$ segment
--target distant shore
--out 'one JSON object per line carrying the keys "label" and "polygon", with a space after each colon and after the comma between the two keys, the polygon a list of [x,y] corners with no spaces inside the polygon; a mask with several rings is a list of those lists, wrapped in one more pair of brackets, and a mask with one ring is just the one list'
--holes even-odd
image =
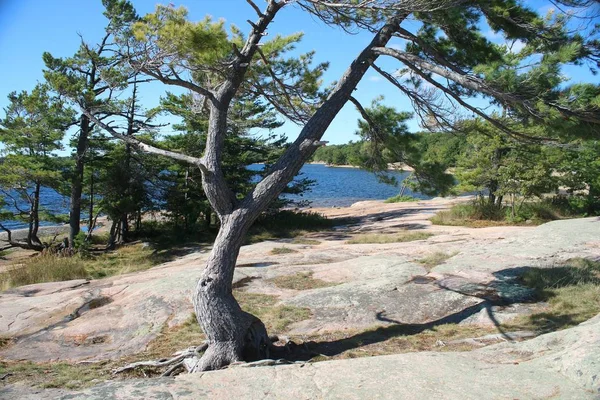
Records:
{"label": "distant shore", "polygon": [[[415,170],[406,164],[396,163],[392,163],[388,164],[388,171],[400,171],[411,172]],[[314,162],[308,162],[305,164],[314,165],[323,165],[327,167],[336,168],[361,168],[353,165],[344,164],[340,165],[328,164],[322,161],[316,161]]]}

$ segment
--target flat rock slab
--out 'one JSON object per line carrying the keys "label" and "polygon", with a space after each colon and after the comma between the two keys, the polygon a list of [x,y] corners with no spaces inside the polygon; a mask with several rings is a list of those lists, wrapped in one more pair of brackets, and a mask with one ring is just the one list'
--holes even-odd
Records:
{"label": "flat rock slab", "polygon": [[[494,296],[521,295],[512,284],[502,286],[510,273],[529,266],[545,266],[574,257],[600,257],[600,223],[598,218],[557,221],[537,227],[500,227],[479,229],[432,226],[428,219],[431,214],[452,204],[448,201],[427,201],[414,204],[384,204],[380,202],[362,202],[350,208],[331,210],[341,216],[358,215],[364,222],[329,233],[322,232],[311,235],[321,243],[313,245],[293,244],[288,240],[264,242],[242,247],[234,280],[248,282],[244,290],[279,296],[283,304],[310,308],[313,317],[290,326],[290,334],[310,334],[331,330],[371,328],[376,325],[469,321],[473,323],[490,323],[481,312],[484,300]],[[188,319],[192,312],[191,296],[207,257],[206,249],[145,271],[88,282],[78,281],[31,285],[0,293],[0,337],[13,338],[15,343],[0,350],[0,359],[47,361],[53,360],[92,361],[115,358],[140,352],[167,326],[176,326]],[[358,233],[396,232],[400,229],[422,230],[436,235],[426,240],[404,243],[367,244],[349,244],[345,241]],[[300,291],[278,288],[270,278],[307,272],[336,286]],[[427,270],[418,260],[436,251],[454,255],[444,263]],[[272,249],[283,246],[296,251],[280,255],[272,254]],[[520,312],[523,308],[517,307],[508,311],[507,315]]]}
{"label": "flat rock slab", "polygon": [[144,399],[351,399],[547,399],[598,399],[600,395],[600,315],[574,328],[541,336],[526,342],[501,344],[470,352],[454,353],[434,353],[426,352],[333,361],[310,364],[266,367],[235,367],[220,371],[180,376],[176,378],[141,379],[116,382],[107,382],[83,391],[32,391],[22,386],[11,386],[0,389],[0,397],[7,399],[75,399],[96,400],[119,399],[123,400]]}

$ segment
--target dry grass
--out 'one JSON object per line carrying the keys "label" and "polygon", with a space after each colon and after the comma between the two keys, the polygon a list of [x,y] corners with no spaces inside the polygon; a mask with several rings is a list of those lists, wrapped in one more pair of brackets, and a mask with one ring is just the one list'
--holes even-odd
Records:
{"label": "dry grass", "polygon": [[43,282],[52,282],[86,278],[90,276],[84,265],[86,261],[79,257],[58,257],[54,255],[39,255],[32,258],[26,259],[22,264],[12,265],[7,271],[0,274],[0,289],[5,290],[11,287],[21,286],[31,284]]}
{"label": "dry grass", "polygon": [[459,253],[457,252],[450,253],[440,252],[435,252],[430,254],[429,254],[421,259],[416,260],[421,264],[427,269],[429,270],[443,263],[452,257]]}
{"label": "dry grass", "polygon": [[288,254],[293,253],[297,253],[298,251],[294,249],[287,247],[282,246],[284,247],[279,247],[273,248],[270,252],[270,254],[275,255]]}
{"label": "dry grass", "polygon": [[322,243],[319,240],[303,238],[295,238],[297,239],[293,239],[291,243],[293,244],[312,245],[318,245]]}
{"label": "dry grass", "polygon": [[189,319],[179,326],[169,328],[166,324],[156,339],[150,342],[143,352],[116,360],[93,363],[83,363],[73,364],[65,362],[44,363],[22,362],[0,362],[0,375],[9,374],[3,381],[9,383],[24,381],[29,385],[43,388],[56,388],[79,389],[91,386],[97,382],[112,379],[125,379],[135,377],[157,376],[160,372],[158,369],[149,367],[121,374],[116,377],[111,374],[113,369],[135,361],[158,359],[171,356],[174,352],[203,343],[205,337],[196,321],[195,315],[192,314]]}
{"label": "dry grass", "polygon": [[483,220],[463,218],[458,218],[454,216],[451,212],[447,211],[442,211],[429,219],[434,225],[457,226],[464,226],[472,228],[481,228],[501,226],[514,226],[519,224],[513,222],[502,220]]}
{"label": "dry grass", "polygon": [[234,290],[234,295],[240,304],[243,310],[252,314],[260,318],[265,325],[269,333],[283,333],[290,324],[310,318],[312,312],[307,308],[303,308],[278,304],[279,301],[277,296],[246,292],[241,290]]}
{"label": "dry grass", "polygon": [[472,350],[474,346],[463,343],[449,343],[455,340],[478,337],[497,332],[492,328],[486,328],[464,325],[447,324],[425,329],[416,326],[409,326],[397,325],[375,328],[364,331],[356,331],[332,332],[303,338],[311,350],[324,355],[313,358],[311,361],[317,361],[386,355],[422,351],[463,351]]}
{"label": "dry grass", "polygon": [[302,272],[294,275],[283,275],[267,280],[280,288],[298,290],[304,290],[327,287],[334,286],[338,284],[317,279],[312,278],[313,272]]}
{"label": "dry grass", "polygon": [[151,247],[145,247],[140,244],[136,244],[121,247],[114,251],[93,255],[86,256],[76,255],[72,257],[63,257],[51,254],[41,254],[18,262],[9,267],[7,271],[0,274],[0,291],[13,287],[37,283],[63,281],[75,279],[94,279],[145,270],[167,261],[171,258],[168,252],[155,252]]}
{"label": "dry grass", "polygon": [[401,242],[407,242],[420,240],[424,240],[434,235],[433,234],[424,232],[411,232],[407,231],[402,233],[394,234],[364,234],[356,236],[345,243],[350,244],[381,244]]}
{"label": "dry grass", "polygon": [[77,364],[72,364],[64,362],[46,363],[20,362],[0,362],[0,376],[10,374],[2,381],[7,383],[24,382],[29,386],[44,388],[55,388],[78,389],[88,387],[99,381],[110,379],[111,375],[110,370],[113,364],[108,362]]}
{"label": "dry grass", "polygon": [[508,324],[511,328],[534,330],[540,333],[544,333],[572,327],[581,323],[600,313],[600,262],[582,259],[573,259],[563,265],[559,265],[549,268],[529,268],[521,278],[522,284],[535,290],[537,300],[547,302],[548,308],[543,312],[521,317]]}

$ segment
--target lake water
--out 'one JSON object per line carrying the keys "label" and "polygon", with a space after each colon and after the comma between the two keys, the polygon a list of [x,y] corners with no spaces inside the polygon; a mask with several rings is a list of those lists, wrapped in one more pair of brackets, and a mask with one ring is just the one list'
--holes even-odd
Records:
{"label": "lake water", "polygon": [[[379,182],[375,175],[369,172],[355,168],[335,167],[330,167],[320,164],[307,164],[302,169],[302,176],[316,181],[311,191],[301,196],[286,196],[293,200],[310,200],[313,207],[349,206],[354,203],[363,200],[382,200],[399,194],[399,188]],[[394,172],[393,174],[400,183],[409,173]],[[424,199],[429,197],[413,192],[407,189],[404,194]]]}
{"label": "lake water", "polygon": [[[358,201],[384,199],[397,195],[400,190],[396,187],[381,183],[377,179],[374,174],[355,168],[329,167],[320,164],[307,164],[301,169],[302,177],[316,181],[310,191],[301,196],[287,195],[291,200],[309,200],[312,207],[321,207],[348,206]],[[43,188],[41,206],[57,214],[68,214],[69,199],[48,188]],[[24,223],[13,221],[5,221],[1,222],[9,229],[17,229],[26,227]],[[395,176],[399,182],[409,174],[396,172]],[[406,194],[421,198],[429,197],[410,192],[407,188]],[[262,165],[250,165],[248,169],[260,170]],[[42,225],[55,225],[52,223],[42,223]]]}

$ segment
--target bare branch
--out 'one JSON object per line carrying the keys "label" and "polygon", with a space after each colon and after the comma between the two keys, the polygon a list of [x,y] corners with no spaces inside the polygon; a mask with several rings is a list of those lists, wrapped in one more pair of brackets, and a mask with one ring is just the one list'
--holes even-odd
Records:
{"label": "bare branch", "polygon": [[[485,94],[505,103],[511,105],[521,105],[533,116],[537,118],[542,118],[539,113],[527,98],[504,92],[492,87],[482,79],[474,75],[460,74],[428,62],[418,56],[397,50],[383,47],[378,47],[371,50],[376,54],[390,56],[399,60],[416,72],[426,70],[453,81],[458,84],[466,88]],[[600,124],[600,118],[594,113],[579,113],[552,102],[545,101],[545,104],[557,110],[566,117],[576,117],[583,121],[598,124]]]}
{"label": "bare branch", "polygon": [[251,0],[246,0],[247,2],[254,10],[258,15],[259,17],[263,17],[264,15],[261,11],[259,7]]}
{"label": "bare branch", "polygon": [[183,87],[200,94],[212,101],[216,100],[213,92],[194,83],[180,78],[176,79],[166,77],[160,73],[151,70],[141,66],[140,71],[148,75],[165,84]]}
{"label": "bare branch", "polygon": [[321,138],[332,121],[352,95],[353,91],[366,73],[370,65],[379,56],[371,51],[373,47],[385,46],[402,21],[407,17],[408,13],[400,13],[390,19],[378,32],[371,41],[361,52],[344,73],[325,101],[306,123],[297,139],[285,152],[273,166],[266,177],[250,192],[242,202],[241,207],[248,208],[262,209],[277,195],[301,168],[305,159],[321,145]]}
{"label": "bare branch", "polygon": [[375,135],[374,139],[380,139],[383,137],[377,125],[372,119],[360,102],[354,97],[350,95],[349,101],[353,103],[361,115],[361,116],[368,124],[372,131]]}
{"label": "bare branch", "polygon": [[158,148],[142,142],[133,136],[123,135],[99,119],[91,112],[83,107],[80,107],[81,111],[93,122],[104,129],[112,136],[123,141],[144,152],[163,156],[182,161],[198,166],[201,170],[205,168],[202,164],[201,159],[194,157],[171,151]]}

